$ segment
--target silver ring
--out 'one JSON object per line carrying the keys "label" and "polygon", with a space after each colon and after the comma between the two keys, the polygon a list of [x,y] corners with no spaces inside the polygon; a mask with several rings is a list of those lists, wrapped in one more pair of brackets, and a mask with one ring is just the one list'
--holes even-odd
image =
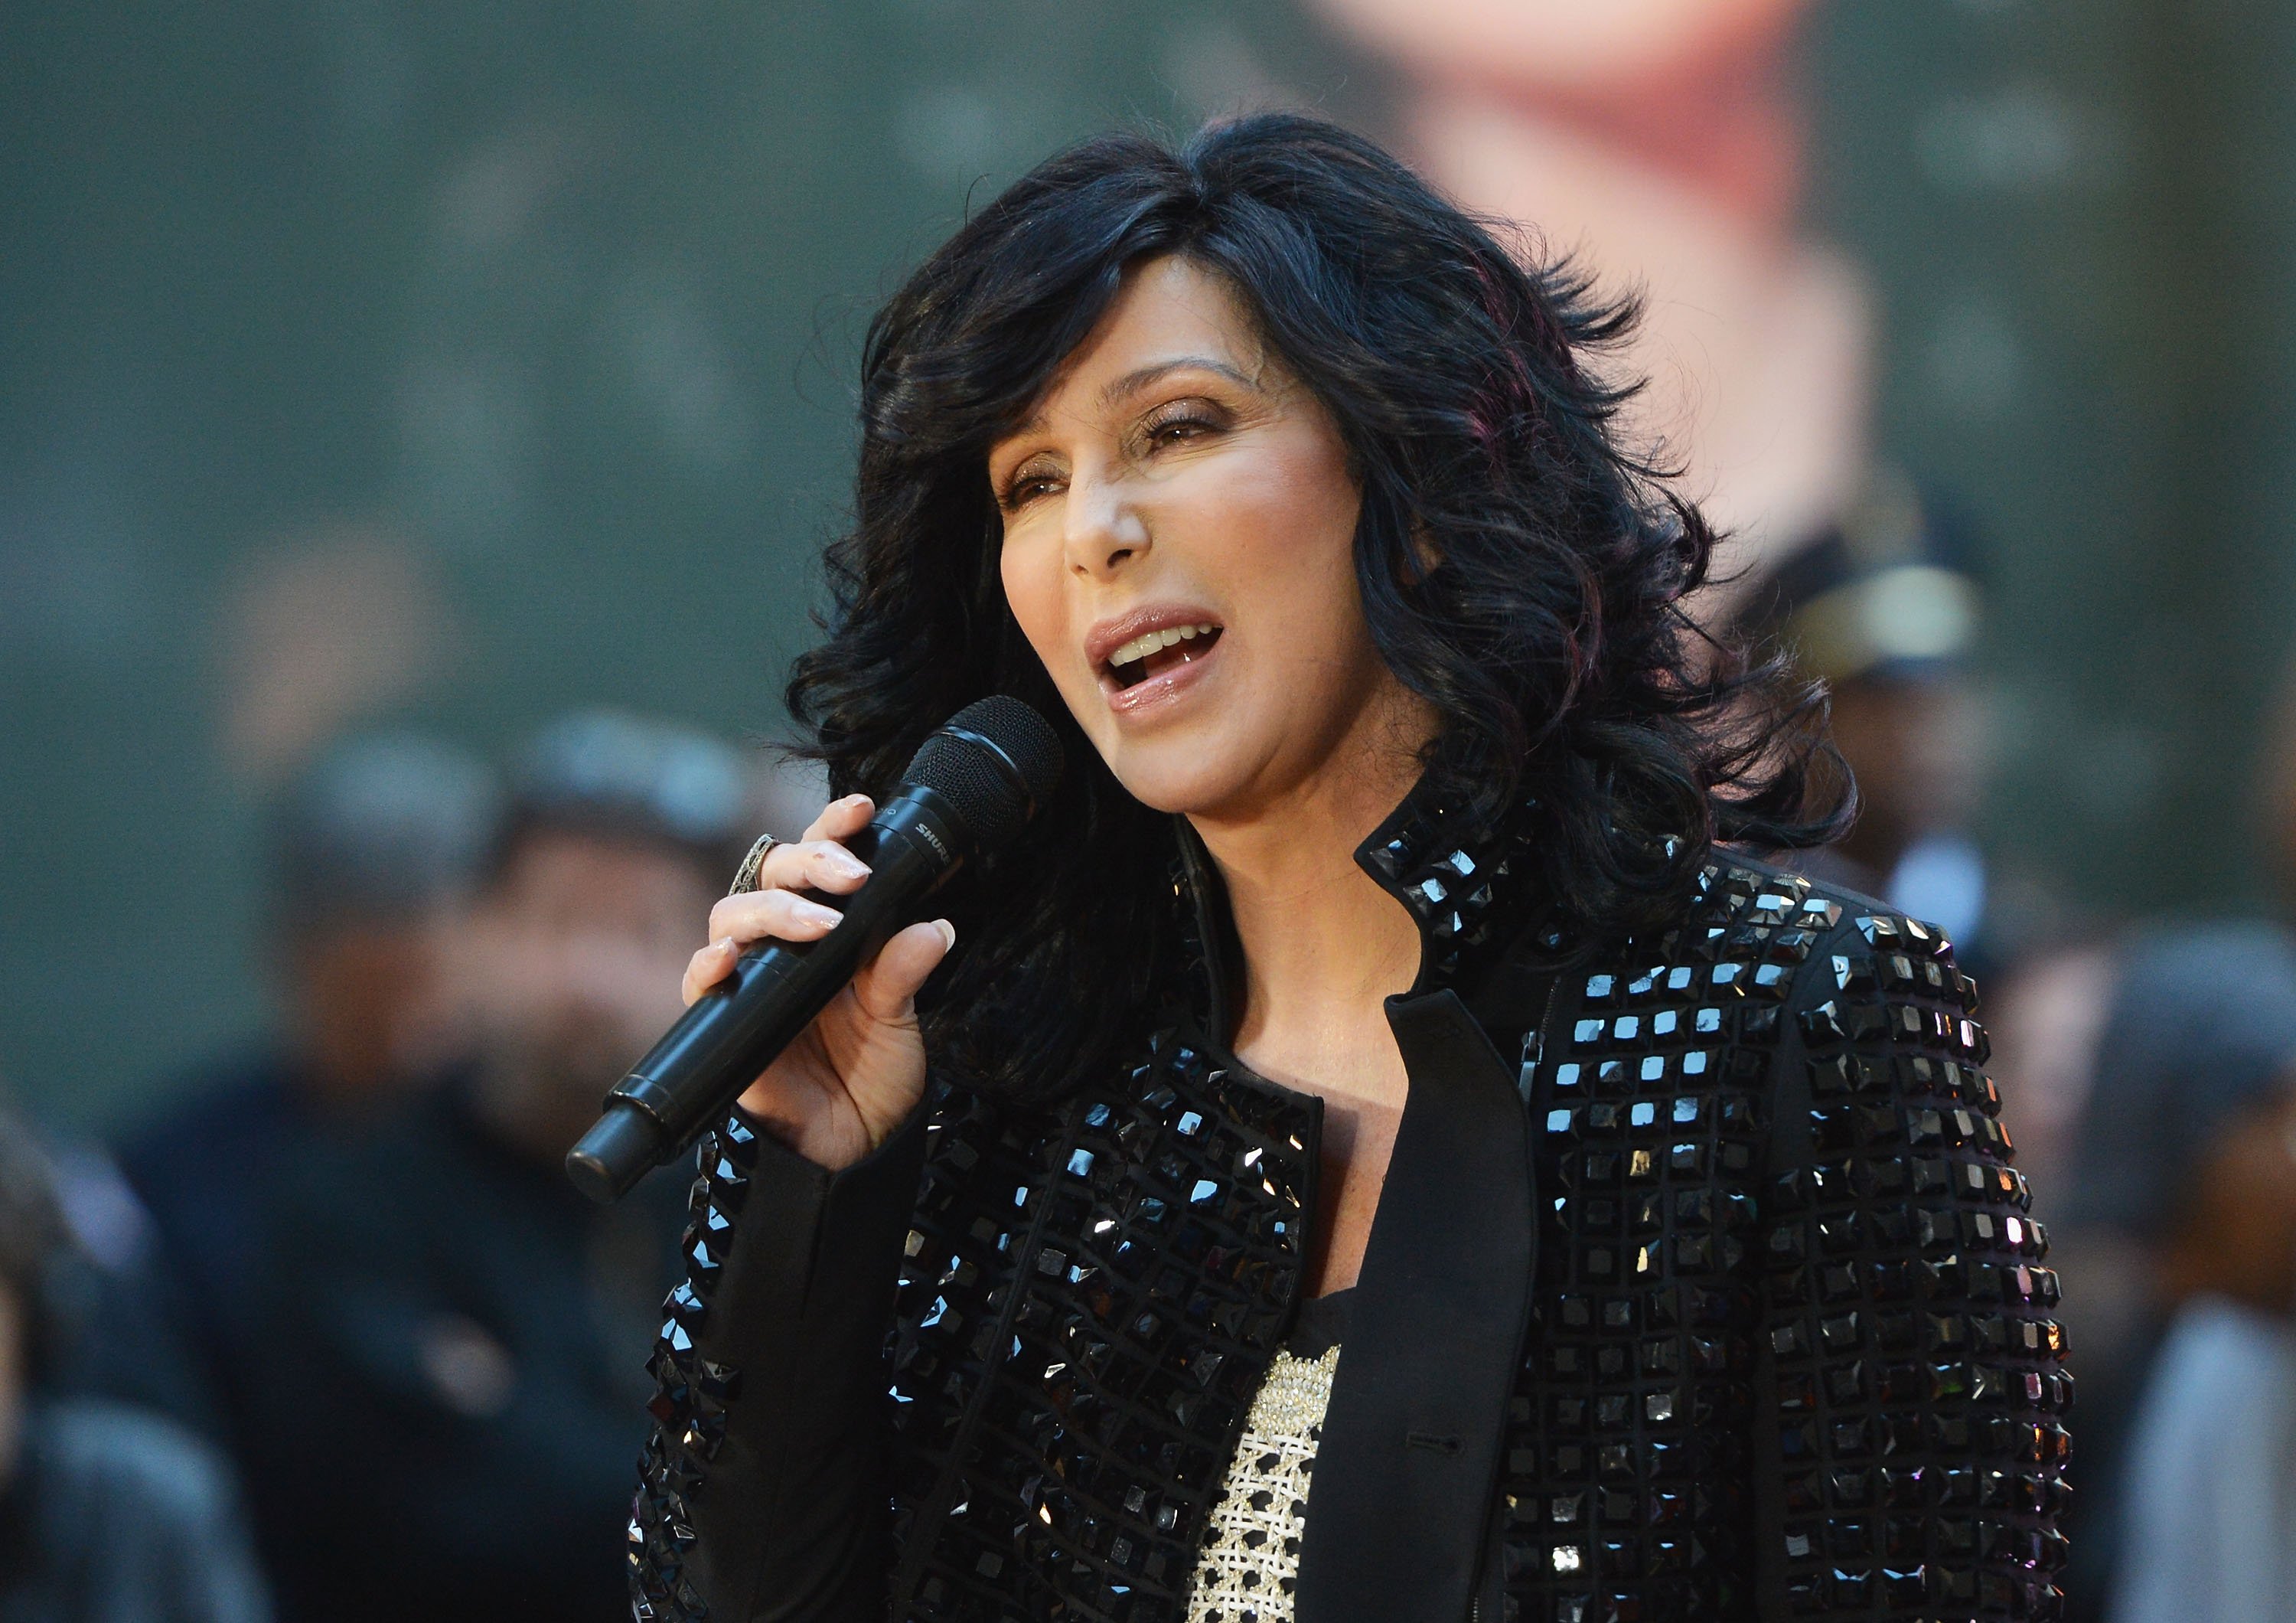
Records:
{"label": "silver ring", "polygon": [[771,850],[783,842],[769,833],[759,836],[740,864],[728,892],[729,895],[753,893],[760,888],[759,876],[762,863]]}

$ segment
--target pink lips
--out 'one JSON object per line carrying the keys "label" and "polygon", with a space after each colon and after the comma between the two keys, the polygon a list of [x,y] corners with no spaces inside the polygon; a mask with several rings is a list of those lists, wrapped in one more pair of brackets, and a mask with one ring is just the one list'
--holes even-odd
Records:
{"label": "pink lips", "polygon": [[1223,623],[1219,617],[1198,606],[1176,604],[1146,606],[1095,623],[1085,638],[1084,650],[1089,665],[1096,671],[1104,671],[1109,656],[1126,643],[1147,633],[1191,625]]}
{"label": "pink lips", "polygon": [[1119,687],[1106,663],[1110,655],[1125,644],[1149,632],[1201,624],[1224,625],[1221,618],[1197,606],[1169,604],[1149,606],[1095,623],[1085,639],[1085,651],[1111,711],[1119,715],[1134,714],[1172,700],[1201,681],[1226,631],[1182,655],[1179,663],[1126,687]]}
{"label": "pink lips", "polygon": [[1103,676],[1102,686],[1111,711],[1120,715],[1132,714],[1174,699],[1200,682],[1218,651],[1217,640],[1199,652],[1183,655],[1181,663],[1125,688],[1116,688],[1112,678]]}

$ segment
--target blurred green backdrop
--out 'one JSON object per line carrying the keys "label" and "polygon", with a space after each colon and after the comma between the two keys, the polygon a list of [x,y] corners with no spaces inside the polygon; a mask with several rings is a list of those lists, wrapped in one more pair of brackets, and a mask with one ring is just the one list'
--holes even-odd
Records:
{"label": "blurred green backdrop", "polygon": [[[1380,129],[1382,77],[1275,0],[1177,0],[1152,12],[1036,0],[859,0],[832,7],[667,0],[636,5],[23,0],[0,24],[0,1080],[60,1125],[104,1127],[140,1107],[176,1066],[264,1018],[259,806],[275,778],[329,728],[381,716],[416,720],[494,747],[570,704],[623,703],[754,736],[774,727],[781,666],[808,634],[815,548],[837,523],[847,471],[853,358],[869,309],[966,204],[1062,141],[1119,120],[1178,126],[1278,95]],[[2242,897],[2253,882],[2246,787],[2256,716],[2279,666],[2293,568],[2280,500],[2291,459],[2291,322],[2276,283],[2292,264],[2287,16],[2259,0],[1833,0],[1809,36],[1817,220],[1870,264],[1886,317],[1882,443],[1966,500],[1994,542],[1990,672],[2005,752],[1990,822],[1999,848],[2075,902],[2104,912]]]}

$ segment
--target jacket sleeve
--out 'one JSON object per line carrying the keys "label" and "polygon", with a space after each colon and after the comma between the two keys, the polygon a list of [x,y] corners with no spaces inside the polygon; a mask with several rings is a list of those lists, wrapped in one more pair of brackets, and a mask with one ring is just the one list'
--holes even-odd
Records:
{"label": "jacket sleeve", "polygon": [[703,1141],[684,1248],[687,1277],[671,1292],[651,1369],[658,1385],[629,1532],[633,1616],[643,1623],[882,1622],[886,1606],[885,1522],[888,1381],[883,1357],[901,1249],[916,1197],[926,1131],[922,1109],[868,1158],[834,1175],[791,1152],[738,1112]]}
{"label": "jacket sleeve", "polygon": [[1757,1421],[1758,1589],[1764,1618],[2025,1619],[2055,1617],[2068,1437],[2061,1420],[2070,1400],[2056,1284],[2024,1179],[2013,1169],[1969,983],[1939,934],[1915,922],[1855,907],[1807,965],[1780,1034],[1772,1180],[1766,1202],[1761,1360],[1775,1406]]}

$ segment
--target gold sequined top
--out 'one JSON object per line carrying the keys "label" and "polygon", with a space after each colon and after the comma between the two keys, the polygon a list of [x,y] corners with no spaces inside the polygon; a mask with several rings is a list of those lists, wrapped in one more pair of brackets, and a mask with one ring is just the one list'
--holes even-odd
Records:
{"label": "gold sequined top", "polygon": [[1293,1594],[1310,1480],[1340,1351],[1333,1345],[1313,1358],[1279,1350],[1263,1379],[1230,1464],[1192,1578],[1186,1623],[1292,1623]]}

